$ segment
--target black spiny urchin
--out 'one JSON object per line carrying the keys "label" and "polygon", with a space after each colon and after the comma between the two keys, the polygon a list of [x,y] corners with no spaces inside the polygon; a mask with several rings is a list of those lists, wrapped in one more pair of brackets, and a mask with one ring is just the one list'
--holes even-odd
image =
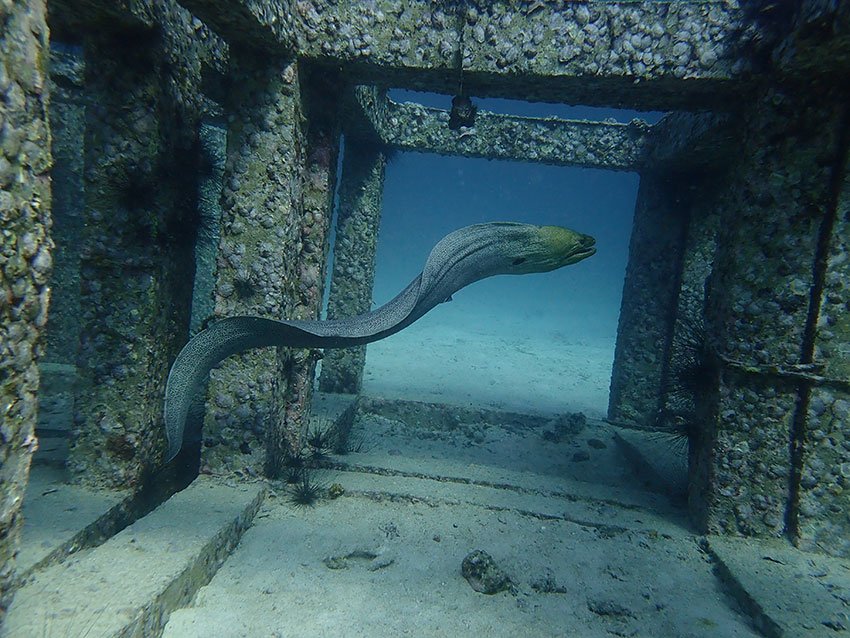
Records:
{"label": "black spiny urchin", "polygon": [[698,435],[700,427],[700,404],[716,385],[718,376],[717,359],[709,343],[702,317],[692,318],[681,318],[677,320],[663,395],[664,404],[656,419],[655,427],[658,431],[672,440],[674,449],[681,451]]}
{"label": "black spiny urchin", "polygon": [[290,449],[286,449],[279,459],[273,468],[268,468],[275,471],[268,471],[269,476],[276,478],[283,478],[287,484],[292,484],[297,483],[300,479],[302,470],[306,467],[307,461],[304,454],[300,451],[293,451]]}
{"label": "black spiny urchin", "polygon": [[303,469],[300,474],[300,479],[293,486],[289,495],[289,502],[297,507],[313,506],[321,497],[324,492],[324,485],[316,482],[312,479],[311,474],[308,469]]}
{"label": "black spiny urchin", "polygon": [[717,366],[716,357],[707,337],[704,323],[701,317],[686,319],[680,318],[677,323],[677,328],[673,341],[673,348],[670,366],[670,376],[669,383],[672,392],[687,393],[694,395],[703,395],[713,386],[717,375]]}
{"label": "black spiny urchin", "polygon": [[326,459],[333,447],[334,438],[334,433],[332,427],[323,427],[324,423],[320,422],[307,429],[306,440],[309,457],[312,462],[317,462]]}
{"label": "black spiny urchin", "polygon": [[287,466],[284,471],[283,476],[284,480],[287,484],[292,485],[299,483],[301,480],[303,472],[305,471],[303,467]]}

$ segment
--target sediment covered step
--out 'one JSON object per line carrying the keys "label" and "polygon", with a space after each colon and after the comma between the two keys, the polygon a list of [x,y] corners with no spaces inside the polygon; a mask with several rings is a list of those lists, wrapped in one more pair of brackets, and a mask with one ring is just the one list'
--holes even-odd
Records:
{"label": "sediment covered step", "polygon": [[250,525],[264,497],[265,489],[261,484],[231,484],[200,476],[187,488],[98,547],[75,554],[66,561],[37,572],[18,591],[6,617],[2,635],[7,638],[28,638],[33,636],[144,637],[159,635],[170,612],[187,603],[198,589],[207,583]]}

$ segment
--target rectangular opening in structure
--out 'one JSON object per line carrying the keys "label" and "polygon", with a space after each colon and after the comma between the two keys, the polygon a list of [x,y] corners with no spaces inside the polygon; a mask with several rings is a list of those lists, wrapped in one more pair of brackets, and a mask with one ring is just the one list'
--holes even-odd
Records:
{"label": "rectangular opening in structure", "polygon": [[[637,173],[403,152],[393,156],[386,169],[373,304],[377,308],[402,290],[420,271],[433,245],[448,233],[466,225],[491,221],[512,221],[567,227],[596,237],[598,250],[594,257],[549,273],[495,277],[473,284],[399,334],[369,346],[362,392],[385,397],[477,406],[531,413],[552,414],[581,411],[590,417],[605,418],[628,248],[639,178]],[[637,117],[655,122],[655,114],[484,99],[475,101],[487,111],[526,116],[625,122]],[[393,91],[390,96],[395,101],[415,101],[429,106],[450,108],[448,96]]]}

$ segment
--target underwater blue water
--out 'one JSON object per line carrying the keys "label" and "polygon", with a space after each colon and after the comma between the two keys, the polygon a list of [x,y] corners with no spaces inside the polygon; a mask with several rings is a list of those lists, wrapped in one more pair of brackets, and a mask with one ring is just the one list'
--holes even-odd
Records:
{"label": "underwater blue water", "polygon": [[[480,322],[517,331],[550,331],[585,339],[611,339],[615,337],[638,181],[636,173],[412,153],[397,153],[387,166],[378,249],[374,299],[377,306],[395,296],[420,270],[432,246],[447,233],[469,224],[496,220],[562,225],[596,237],[598,252],[592,258],[552,273],[497,277],[477,283],[457,293],[452,303],[442,305],[420,321],[426,324]],[[661,114],[494,99],[475,99],[479,109],[515,115],[600,120],[612,118],[626,123],[636,116],[654,123]],[[450,96],[397,90],[390,93],[392,99],[449,109]]]}

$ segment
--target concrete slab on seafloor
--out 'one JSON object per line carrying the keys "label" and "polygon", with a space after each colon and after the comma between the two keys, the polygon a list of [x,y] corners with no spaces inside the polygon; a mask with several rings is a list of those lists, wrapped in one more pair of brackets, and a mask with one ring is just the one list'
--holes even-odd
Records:
{"label": "concrete slab on seafloor", "polygon": [[850,562],[829,556],[800,551],[782,540],[764,540],[710,536],[706,538],[706,547],[716,562],[718,573],[735,597],[751,616],[762,633],[771,638],[822,638],[844,635],[850,631]]}
{"label": "concrete slab on seafloor", "polygon": [[227,483],[208,477],[199,477],[193,484],[96,548],[81,551],[63,562],[38,571],[17,592],[5,620],[3,635],[7,638],[29,638],[33,636],[142,637],[158,635],[172,610],[189,602],[196,591],[209,580],[251,524],[265,493],[263,484]]}
{"label": "concrete slab on seafloor", "polygon": [[21,544],[16,559],[16,568],[19,577],[25,577],[32,569],[70,553],[87,544],[88,539],[109,525],[111,517],[120,515],[119,510],[131,495],[127,492],[102,490],[96,490],[77,485],[67,484],[66,470],[44,465],[34,465],[31,470],[23,507],[24,519]]}

